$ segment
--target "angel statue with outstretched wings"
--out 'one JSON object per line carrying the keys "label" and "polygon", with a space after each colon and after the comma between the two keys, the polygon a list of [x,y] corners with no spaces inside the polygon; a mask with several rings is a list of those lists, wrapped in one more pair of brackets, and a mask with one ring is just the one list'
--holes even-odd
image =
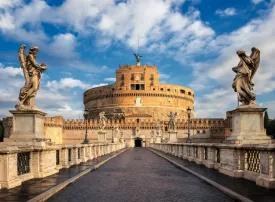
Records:
{"label": "angel statue with outstretched wings", "polygon": [[140,63],[140,61],[142,56],[137,53],[138,54],[134,54],[136,58],[136,62],[139,63]]}
{"label": "angel statue with outstretched wings", "polygon": [[256,99],[256,95],[253,91],[253,88],[254,84],[252,80],[259,66],[260,60],[260,50],[254,47],[251,50],[252,52],[250,56],[247,56],[244,50],[238,50],[237,53],[240,59],[240,61],[237,67],[233,67],[232,69],[236,74],[232,86],[234,90],[234,91],[238,93],[238,102],[241,102],[241,105],[238,107],[259,107],[254,102]]}
{"label": "angel statue with outstretched wings", "polygon": [[175,131],[176,129],[176,125],[175,120],[177,116],[177,112],[176,112],[173,114],[174,113],[170,111],[170,114],[167,116],[170,118],[168,123],[168,127],[169,131]]}
{"label": "angel statue with outstretched wings", "polygon": [[21,45],[18,52],[19,59],[21,68],[22,68],[24,74],[25,80],[25,84],[23,88],[21,88],[19,95],[19,103],[15,106],[17,110],[39,110],[35,105],[35,97],[39,88],[41,75],[47,68],[48,67],[44,64],[39,65],[36,61],[36,56],[38,52],[39,48],[36,46],[31,46],[28,55],[25,54],[24,51],[27,47],[25,45]]}

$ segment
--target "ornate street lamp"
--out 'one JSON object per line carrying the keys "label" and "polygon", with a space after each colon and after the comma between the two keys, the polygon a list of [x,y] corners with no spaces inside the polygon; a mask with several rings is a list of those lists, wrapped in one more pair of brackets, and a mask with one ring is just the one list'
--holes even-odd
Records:
{"label": "ornate street lamp", "polygon": [[188,116],[188,137],[186,141],[187,143],[191,143],[190,134],[190,117],[191,111],[192,109],[188,106],[187,110]]}
{"label": "ornate street lamp", "polygon": [[88,109],[85,109],[84,114],[83,114],[86,124],[86,128],[85,137],[82,143],[83,144],[88,144],[89,142],[88,137],[88,133],[87,135],[88,131],[88,126],[87,126],[89,118],[88,116],[89,114]]}

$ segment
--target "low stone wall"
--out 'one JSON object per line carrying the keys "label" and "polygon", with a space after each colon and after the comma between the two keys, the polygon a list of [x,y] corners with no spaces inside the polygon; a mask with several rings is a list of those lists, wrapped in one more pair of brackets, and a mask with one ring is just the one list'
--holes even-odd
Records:
{"label": "low stone wall", "polygon": [[73,165],[78,164],[121,149],[126,147],[124,143],[99,143],[95,144],[88,144],[66,145],[47,145],[46,147],[36,146],[14,146],[0,145],[0,188],[12,188],[21,185],[22,182],[33,178],[43,178],[56,173],[62,168],[67,168]]}
{"label": "low stone wall", "polygon": [[155,149],[187,160],[196,162],[198,164],[202,164],[209,168],[213,168],[226,175],[233,177],[240,178],[244,178],[253,181],[258,185],[266,188],[275,189],[275,145],[270,144],[254,145],[237,145],[215,144],[200,144],[194,143],[186,144],[176,143],[172,144],[164,143],[154,143],[149,146]]}

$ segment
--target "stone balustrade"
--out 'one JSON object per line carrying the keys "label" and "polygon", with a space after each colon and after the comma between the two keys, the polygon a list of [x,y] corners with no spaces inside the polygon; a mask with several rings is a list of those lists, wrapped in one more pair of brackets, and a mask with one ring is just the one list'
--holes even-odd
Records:
{"label": "stone balustrade", "polygon": [[66,145],[48,145],[45,147],[29,145],[31,146],[10,146],[6,145],[0,146],[0,188],[12,188],[21,185],[22,182],[33,178],[43,178],[56,173],[63,168],[68,168],[73,165],[77,165],[78,164],[98,157],[125,148],[125,143],[97,143],[93,144],[88,144]]}
{"label": "stone balustrade", "polygon": [[217,169],[219,172],[232,177],[240,178],[244,178],[253,181],[258,185],[266,188],[275,189],[275,144],[247,145],[234,145],[218,144],[186,143],[154,143],[149,145],[151,148],[191,161],[204,165],[209,168]]}

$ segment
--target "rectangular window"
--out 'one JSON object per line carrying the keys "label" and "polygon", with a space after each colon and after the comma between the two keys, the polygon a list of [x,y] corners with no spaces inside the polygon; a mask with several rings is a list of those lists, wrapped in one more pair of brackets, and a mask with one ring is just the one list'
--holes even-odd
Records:
{"label": "rectangular window", "polygon": [[131,84],[131,90],[144,90],[145,88],[144,84]]}

